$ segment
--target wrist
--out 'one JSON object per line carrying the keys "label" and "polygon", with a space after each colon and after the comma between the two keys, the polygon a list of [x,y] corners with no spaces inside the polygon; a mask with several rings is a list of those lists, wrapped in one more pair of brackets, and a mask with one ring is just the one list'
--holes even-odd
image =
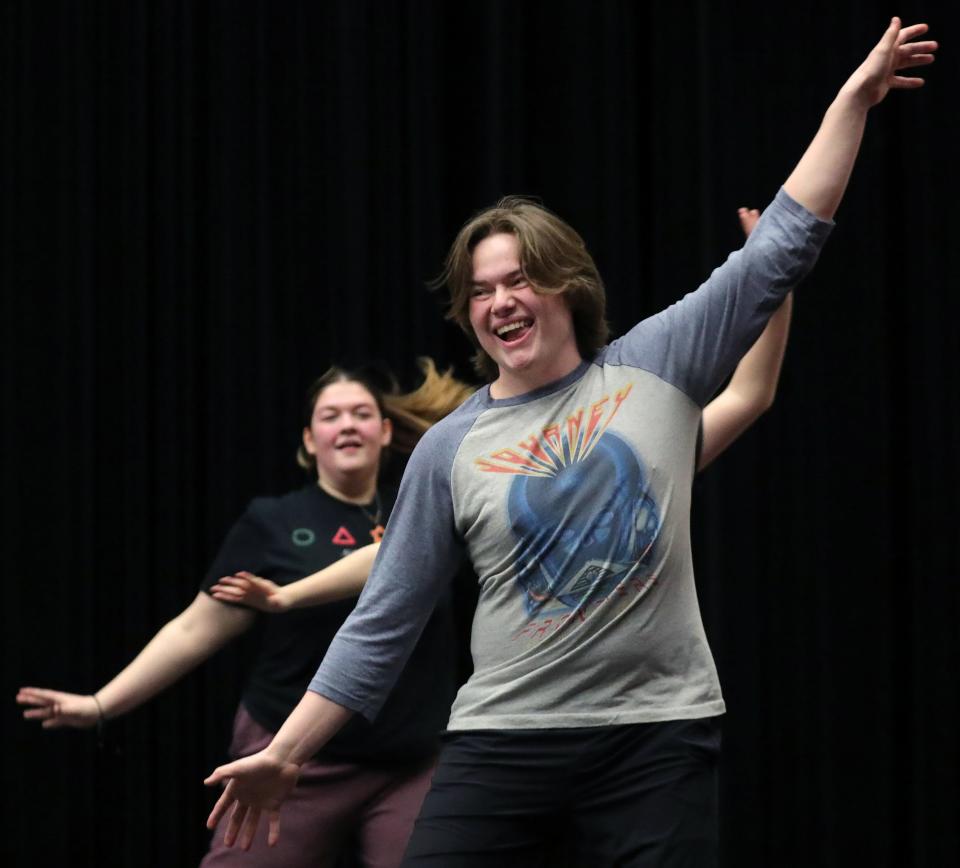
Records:
{"label": "wrist", "polygon": [[866,115],[875,102],[875,87],[871,86],[869,81],[855,73],[841,88],[833,102],[831,108],[835,113]]}
{"label": "wrist", "polygon": [[291,591],[292,585],[286,585],[278,588],[274,593],[270,595],[271,604],[274,609],[279,612],[284,612],[293,607],[293,596]]}
{"label": "wrist", "polygon": [[98,740],[102,747],[103,732],[106,716],[101,702],[96,693],[95,693],[90,696],[94,702],[96,713],[96,719],[95,723]]}
{"label": "wrist", "polygon": [[296,744],[284,741],[277,737],[275,737],[263,751],[264,755],[273,761],[279,764],[294,764],[300,766],[306,761],[307,757],[301,758],[296,757]]}

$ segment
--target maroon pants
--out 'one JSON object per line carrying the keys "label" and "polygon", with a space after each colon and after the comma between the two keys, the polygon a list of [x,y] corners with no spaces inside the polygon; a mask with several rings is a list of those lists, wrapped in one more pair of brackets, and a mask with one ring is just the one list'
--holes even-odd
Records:
{"label": "maroon pants", "polygon": [[[421,804],[430,784],[435,762],[431,760],[410,766],[384,768],[358,764],[309,761],[303,765],[297,786],[282,806],[280,814],[280,839],[275,847],[267,847],[264,821],[249,852],[225,847],[222,840],[230,812],[221,821],[214,833],[209,852],[201,864],[202,868],[267,868],[272,865],[291,868],[332,868],[347,845],[357,846],[356,860],[365,868],[396,868],[400,863]],[[258,752],[268,745],[274,735],[255,722],[241,704],[236,716],[230,754],[235,758]]]}

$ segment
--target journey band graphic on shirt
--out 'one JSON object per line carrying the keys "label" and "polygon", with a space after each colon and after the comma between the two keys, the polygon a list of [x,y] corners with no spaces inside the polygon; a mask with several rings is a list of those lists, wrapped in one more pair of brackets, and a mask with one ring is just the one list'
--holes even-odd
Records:
{"label": "journey band graphic on shirt", "polygon": [[516,475],[510,486],[507,505],[510,526],[522,554],[516,565],[516,580],[529,617],[549,606],[575,610],[612,593],[630,572],[634,579],[651,559],[660,524],[659,510],[649,491],[649,478],[640,458],[626,441],[607,428],[632,389],[630,383],[611,397],[606,396],[522,440],[516,448],[502,449],[475,461],[480,471]]}

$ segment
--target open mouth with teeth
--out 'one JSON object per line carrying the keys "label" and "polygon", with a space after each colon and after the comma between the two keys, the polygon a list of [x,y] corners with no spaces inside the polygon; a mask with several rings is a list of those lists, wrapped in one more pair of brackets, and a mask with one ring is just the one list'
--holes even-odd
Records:
{"label": "open mouth with teeth", "polygon": [[507,343],[512,343],[521,339],[529,332],[533,324],[533,319],[523,319],[514,321],[499,327],[495,331],[496,336],[501,340]]}
{"label": "open mouth with teeth", "polygon": [[336,444],[335,449],[340,450],[351,448],[361,448],[363,445],[362,441],[356,438],[348,438]]}

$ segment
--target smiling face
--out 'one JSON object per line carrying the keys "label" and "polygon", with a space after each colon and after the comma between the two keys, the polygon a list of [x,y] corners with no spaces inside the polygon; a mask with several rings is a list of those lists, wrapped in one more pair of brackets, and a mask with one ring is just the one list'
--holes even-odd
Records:
{"label": "smiling face", "polygon": [[472,251],[473,281],[469,305],[469,321],[479,345],[496,363],[500,375],[491,387],[491,396],[501,398],[522,394],[561,378],[578,366],[581,360],[576,341],[571,314],[563,295],[537,292],[524,275],[520,262],[517,238],[510,233],[496,233],[481,240]]}
{"label": "smiling face", "polygon": [[303,441],[306,452],[315,458],[319,484],[325,489],[352,496],[359,491],[365,491],[375,484],[382,450],[390,443],[392,428],[389,419],[384,419],[373,396],[363,385],[354,381],[339,381],[326,386],[316,398],[309,427],[303,429]]}

